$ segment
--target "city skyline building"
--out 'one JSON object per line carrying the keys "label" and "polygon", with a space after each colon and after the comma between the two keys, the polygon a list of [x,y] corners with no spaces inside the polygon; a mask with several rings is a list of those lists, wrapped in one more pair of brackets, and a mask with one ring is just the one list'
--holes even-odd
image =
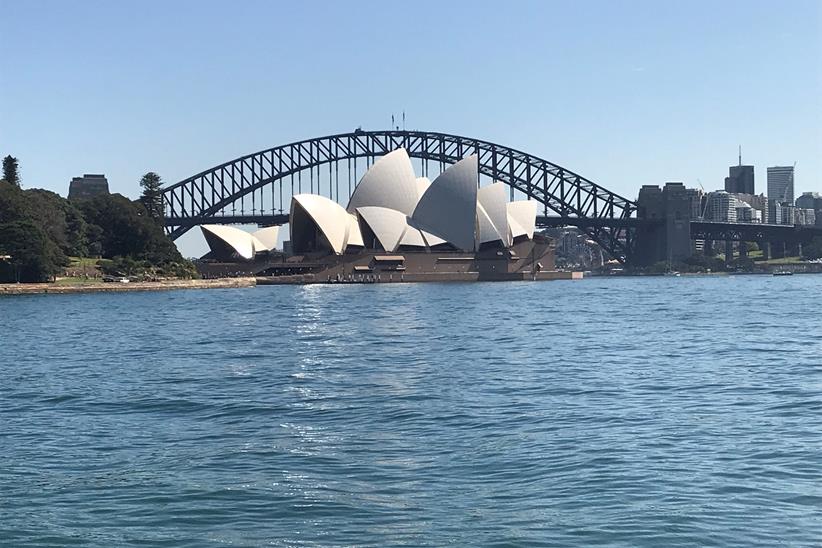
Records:
{"label": "city skyline building", "polygon": [[708,194],[705,216],[707,220],[719,222],[737,222],[737,208],[741,202],[731,193],[724,191],[716,191]]}
{"label": "city skyline building", "polygon": [[689,204],[690,214],[690,219],[699,219],[703,218],[705,207],[706,194],[702,189],[692,188],[686,188],[685,191]]}
{"label": "city skyline building", "polygon": [[104,174],[85,174],[80,177],[75,177],[70,181],[68,197],[69,200],[86,199],[92,198],[96,196],[109,194],[109,186],[108,181]]}
{"label": "city skyline building", "polygon": [[795,204],[798,207],[806,209],[822,210],[822,196],[817,192],[803,192],[803,194],[796,199]]}
{"label": "city skyline building", "polygon": [[781,203],[794,204],[794,179],[795,177],[794,166],[773,166],[767,168],[767,195],[769,200],[773,200]]}
{"label": "city skyline building", "polygon": [[738,165],[729,167],[729,176],[725,178],[725,191],[729,193],[738,194],[755,194],[755,174],[753,165],[743,165],[742,161],[741,146],[739,152]]}

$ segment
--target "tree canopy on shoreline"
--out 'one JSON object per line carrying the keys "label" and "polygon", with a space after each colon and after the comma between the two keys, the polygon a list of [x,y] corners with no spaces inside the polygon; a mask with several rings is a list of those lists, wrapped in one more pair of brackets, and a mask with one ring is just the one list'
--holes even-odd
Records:
{"label": "tree canopy on shoreline", "polygon": [[162,222],[152,217],[141,200],[133,201],[119,194],[101,195],[90,199],[71,202],[55,193],[41,189],[24,189],[3,179],[0,183],[0,257],[7,257],[0,260],[0,282],[40,282],[54,279],[69,263],[68,257],[96,257],[114,259],[116,264],[136,265],[172,276],[192,276],[195,272],[191,263],[183,258],[171,240],[164,234]]}

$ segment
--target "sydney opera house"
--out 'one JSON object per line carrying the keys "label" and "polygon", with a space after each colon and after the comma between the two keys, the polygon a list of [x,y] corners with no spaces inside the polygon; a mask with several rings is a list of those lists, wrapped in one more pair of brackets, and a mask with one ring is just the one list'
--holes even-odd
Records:
{"label": "sydney opera house", "polygon": [[292,196],[289,220],[290,241],[285,243],[285,251],[276,251],[279,227],[267,227],[252,233],[228,226],[204,225],[201,229],[211,250],[205,259],[254,262],[262,278],[273,283],[300,282],[469,280],[484,279],[542,279],[565,277],[554,272],[553,245],[548,239],[535,234],[536,201],[507,201],[505,184],[499,183],[479,187],[477,156],[470,156],[451,166],[432,181],[416,176],[410,159],[405,149],[397,149],[383,156],[371,166],[358,183],[346,207],[320,195],[300,194]]}

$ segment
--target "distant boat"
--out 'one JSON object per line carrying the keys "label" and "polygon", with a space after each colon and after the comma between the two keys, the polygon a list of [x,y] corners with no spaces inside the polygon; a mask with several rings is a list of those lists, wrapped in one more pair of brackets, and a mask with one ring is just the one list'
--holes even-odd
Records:
{"label": "distant boat", "polygon": [[773,276],[789,276],[793,275],[793,272],[784,270],[780,270],[782,271],[775,271],[773,272]]}

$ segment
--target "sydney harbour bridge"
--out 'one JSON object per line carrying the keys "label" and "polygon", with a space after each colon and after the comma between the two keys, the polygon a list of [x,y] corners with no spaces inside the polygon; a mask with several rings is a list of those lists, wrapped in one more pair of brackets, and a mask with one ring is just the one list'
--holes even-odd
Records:
{"label": "sydney harbour bridge", "polygon": [[[325,195],[345,206],[361,174],[379,157],[401,147],[418,163],[419,173],[432,179],[450,165],[474,153],[478,158],[480,178],[505,183],[509,188],[511,196],[535,200],[540,204],[537,224],[541,227],[574,226],[583,231],[618,262],[635,264],[644,247],[659,247],[655,242],[665,239],[665,219],[639,217],[636,202],[619,195],[571,170],[528,153],[488,141],[444,133],[406,130],[366,131],[358,129],[352,132],[303,140],[246,155],[201,172],[163,189],[166,231],[173,240],[199,224],[257,224],[263,226],[287,223],[290,196],[306,192]],[[810,238],[816,231],[799,231],[793,226],[716,223],[690,220],[690,238],[733,241],[791,241]]]}

